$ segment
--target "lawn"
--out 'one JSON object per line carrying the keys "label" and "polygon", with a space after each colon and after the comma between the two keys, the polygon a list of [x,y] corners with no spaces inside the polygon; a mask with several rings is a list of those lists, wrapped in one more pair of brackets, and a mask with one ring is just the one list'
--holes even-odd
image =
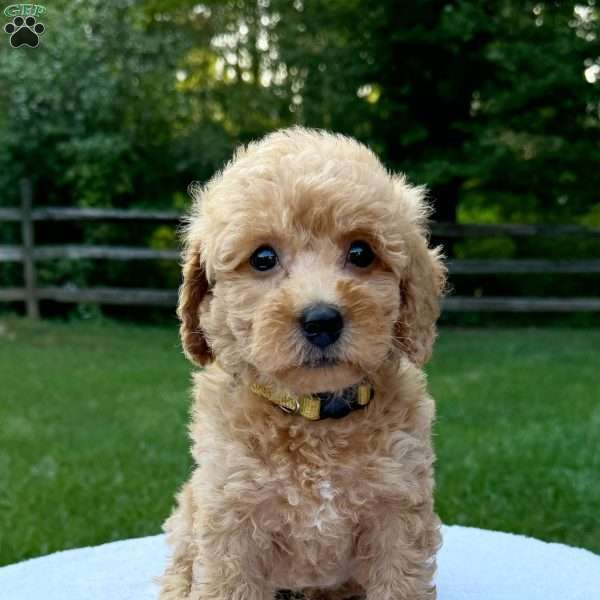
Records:
{"label": "lawn", "polygon": [[[112,322],[32,323],[14,318],[0,319],[0,565],[62,549],[157,533],[171,506],[173,494],[190,471],[186,430],[190,368],[179,350],[176,322],[170,327],[146,327]],[[431,389],[439,404],[435,439],[438,457],[436,503],[443,521],[520,533],[600,551],[600,393],[599,388],[600,330],[563,329],[445,329],[441,333],[429,371]]]}

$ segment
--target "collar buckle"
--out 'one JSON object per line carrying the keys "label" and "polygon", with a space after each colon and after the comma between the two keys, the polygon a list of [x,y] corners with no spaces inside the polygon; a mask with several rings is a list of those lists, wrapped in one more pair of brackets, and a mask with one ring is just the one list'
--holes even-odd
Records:
{"label": "collar buckle", "polygon": [[284,413],[293,415],[300,413],[300,403],[298,398],[294,398],[290,397],[288,400],[294,403],[294,405],[290,407],[289,405],[285,404],[278,404],[279,407]]}

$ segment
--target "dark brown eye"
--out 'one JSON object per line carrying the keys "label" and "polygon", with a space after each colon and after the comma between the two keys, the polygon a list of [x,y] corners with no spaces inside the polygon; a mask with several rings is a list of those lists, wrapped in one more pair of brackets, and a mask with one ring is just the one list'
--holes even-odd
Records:
{"label": "dark brown eye", "polygon": [[363,241],[353,241],[349,248],[346,261],[353,265],[362,268],[368,267],[375,260],[375,255],[369,244]]}
{"label": "dark brown eye", "polygon": [[255,270],[262,271],[266,271],[271,269],[276,266],[278,259],[277,255],[273,248],[267,245],[264,245],[255,250],[250,259],[250,263]]}

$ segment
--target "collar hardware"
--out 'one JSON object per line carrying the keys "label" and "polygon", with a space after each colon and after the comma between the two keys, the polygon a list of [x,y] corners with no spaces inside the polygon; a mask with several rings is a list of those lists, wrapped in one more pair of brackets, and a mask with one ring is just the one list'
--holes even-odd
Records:
{"label": "collar hardware", "polygon": [[331,393],[309,394],[297,396],[284,392],[277,393],[268,386],[258,383],[250,384],[250,390],[255,394],[268,400],[279,407],[284,412],[291,415],[300,415],[307,419],[316,421],[327,418],[340,418],[357,409],[367,406],[374,396],[374,389],[369,382],[350,387],[337,394]]}

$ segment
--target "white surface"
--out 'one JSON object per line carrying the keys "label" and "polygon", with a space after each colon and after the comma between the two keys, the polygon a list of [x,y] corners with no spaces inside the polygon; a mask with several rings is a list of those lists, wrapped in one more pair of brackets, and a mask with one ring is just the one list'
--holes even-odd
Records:
{"label": "white surface", "polygon": [[[600,557],[587,551],[558,544],[550,544],[522,536],[455,526],[443,528],[444,543],[438,558],[438,600],[600,600]],[[0,600],[156,600],[158,590],[152,579],[162,573],[168,552],[163,535],[111,543],[96,547],[66,551],[0,568]]]}

